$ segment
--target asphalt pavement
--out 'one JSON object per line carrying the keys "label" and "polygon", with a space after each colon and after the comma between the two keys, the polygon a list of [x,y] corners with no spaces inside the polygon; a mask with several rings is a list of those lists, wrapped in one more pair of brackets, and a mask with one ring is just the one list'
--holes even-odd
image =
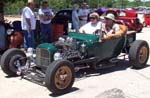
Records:
{"label": "asphalt pavement", "polygon": [[[81,72],[80,75],[82,76],[77,77],[73,86],[72,91],[66,94],[58,96],[54,95],[45,87],[21,78],[19,77],[7,77],[7,75],[3,73],[1,69],[0,70],[0,98],[52,98],[56,97],[61,98],[150,98],[150,66],[149,68],[150,62],[150,58],[147,64],[147,67],[144,68],[139,70],[133,69],[130,67],[128,61],[120,61],[118,65],[114,67],[107,69],[92,71],[94,70],[86,70]],[[137,35],[137,39],[141,39],[146,40],[150,45],[150,29],[149,27],[142,29],[142,33],[138,33]]]}

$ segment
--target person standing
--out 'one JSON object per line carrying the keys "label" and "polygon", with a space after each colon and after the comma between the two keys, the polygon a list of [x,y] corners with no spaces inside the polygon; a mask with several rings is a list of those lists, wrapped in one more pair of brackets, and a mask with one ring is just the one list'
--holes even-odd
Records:
{"label": "person standing", "polygon": [[6,45],[5,40],[6,42],[6,37],[5,34],[6,36],[5,32],[5,28],[3,23],[0,23],[0,49],[5,49]]}
{"label": "person standing", "polygon": [[72,18],[73,27],[77,33],[78,31],[79,33],[79,21],[78,12],[77,14],[78,5],[77,4],[73,4]]}
{"label": "person standing", "polygon": [[21,17],[21,24],[23,32],[24,38],[24,48],[35,48],[35,42],[34,35],[34,31],[36,28],[36,19],[35,15],[33,11],[34,11],[34,0],[28,0],[27,6],[23,9]]}
{"label": "person standing", "polygon": [[[54,15],[53,11],[51,11],[53,10],[48,7],[48,1],[44,0],[42,3],[42,8],[40,9],[39,10],[40,23],[41,33],[40,41],[41,43],[48,42],[49,42],[49,44],[52,40],[52,32],[51,21]],[[48,41],[47,40],[48,37]]]}
{"label": "person standing", "polygon": [[80,27],[87,23],[88,16],[89,12],[87,3],[84,2],[82,5],[82,7],[79,11],[78,14],[80,21]]}

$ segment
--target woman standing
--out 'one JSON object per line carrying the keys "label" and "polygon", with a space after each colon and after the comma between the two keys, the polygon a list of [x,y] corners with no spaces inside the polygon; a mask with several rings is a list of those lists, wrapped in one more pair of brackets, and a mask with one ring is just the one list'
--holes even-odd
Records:
{"label": "woman standing", "polygon": [[75,32],[79,32],[79,19],[77,11],[78,7],[78,5],[77,4],[73,4],[72,18],[73,28],[77,31]]}

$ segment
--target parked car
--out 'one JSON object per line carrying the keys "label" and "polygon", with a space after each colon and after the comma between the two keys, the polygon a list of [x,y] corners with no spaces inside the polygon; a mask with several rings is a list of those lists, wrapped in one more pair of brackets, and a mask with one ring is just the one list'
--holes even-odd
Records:
{"label": "parked car", "polygon": [[1,29],[3,29],[0,33],[1,33],[0,44],[0,51],[4,51],[10,48],[20,48],[23,42],[23,39],[21,27],[21,22],[19,21],[14,21],[12,24],[12,25],[8,22],[6,22],[2,24],[1,25]]}
{"label": "parked car", "polygon": [[141,21],[138,19],[136,11],[132,10],[117,10],[111,9],[113,10],[108,10],[107,9],[106,14],[108,13],[112,13],[116,16],[116,20],[122,20],[128,28],[128,30],[133,30],[137,32],[141,32],[143,28],[143,24],[139,22]]}
{"label": "parked car", "polygon": [[149,26],[150,26],[150,11],[146,11],[143,13],[144,15],[143,14],[144,18],[144,22],[143,23],[144,27]]}
{"label": "parked car", "polygon": [[145,27],[150,25],[150,14],[144,14],[144,23],[143,24]]}
{"label": "parked car", "polygon": [[57,41],[59,37],[63,35],[67,35],[68,31],[68,23],[72,23],[72,9],[65,9],[58,11],[52,20],[52,27],[53,37],[53,41]]}
{"label": "parked car", "polygon": [[[36,51],[34,55],[32,49],[30,49],[26,52],[23,51],[16,48],[12,48],[8,50],[2,55],[1,64],[1,68],[5,74],[6,73],[9,76],[14,76],[21,75],[23,79],[24,78],[27,78],[31,80],[34,79],[37,81],[42,81],[42,85],[43,83],[52,93],[57,94],[63,94],[70,91],[74,82],[75,78],[75,72],[76,72],[81,69],[86,68],[91,68],[98,69],[111,67],[116,65],[118,61],[117,57],[121,54],[119,53],[125,53],[129,58],[129,64],[135,68],[141,68],[145,67],[149,57],[149,47],[147,42],[143,40],[136,40],[136,33],[132,33],[128,35],[126,35],[120,38],[99,42],[99,35],[81,34],[82,33],[70,32],[69,31],[68,35],[65,35],[59,38],[59,40],[53,43],[43,43],[37,46]],[[39,74],[30,74],[34,76],[30,77],[29,73],[37,72]]]}

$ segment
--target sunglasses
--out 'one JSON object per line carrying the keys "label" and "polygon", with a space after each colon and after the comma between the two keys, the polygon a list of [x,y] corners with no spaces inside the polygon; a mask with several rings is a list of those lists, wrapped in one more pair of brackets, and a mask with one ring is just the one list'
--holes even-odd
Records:
{"label": "sunglasses", "polygon": [[96,17],[90,17],[90,19],[96,19]]}

